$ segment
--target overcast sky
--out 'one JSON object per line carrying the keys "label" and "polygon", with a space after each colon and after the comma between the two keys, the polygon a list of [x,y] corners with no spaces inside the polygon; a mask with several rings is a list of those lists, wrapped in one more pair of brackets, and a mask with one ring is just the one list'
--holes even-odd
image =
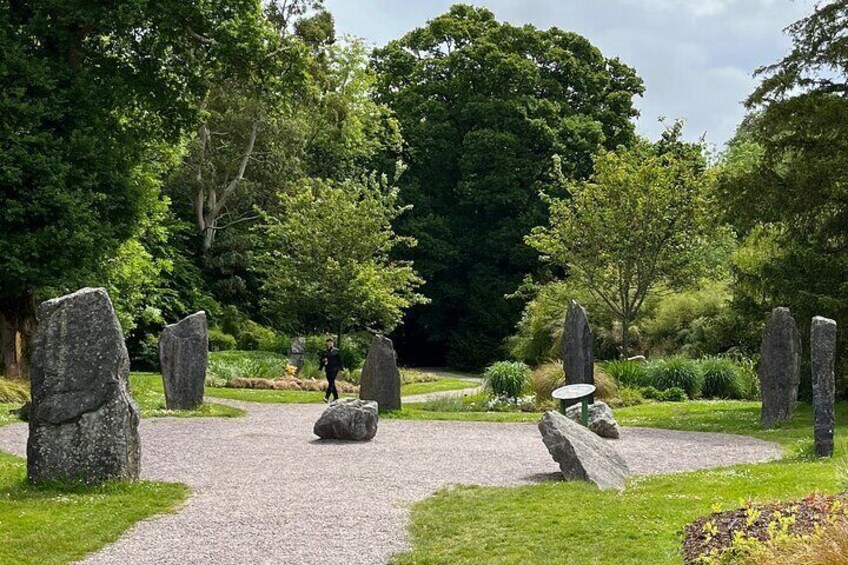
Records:
{"label": "overcast sky", "polygon": [[[637,125],[639,132],[655,139],[662,127],[656,119],[660,116],[686,119],[686,136],[693,140],[704,134],[709,142],[720,146],[731,137],[743,114],[741,103],[757,84],[751,73],[759,66],[779,60],[788,50],[790,43],[782,31],[785,26],[812,11],[813,0],[480,0],[466,2],[490,8],[499,19],[518,24],[530,23],[541,28],[556,27],[580,33],[601,49],[607,57],[617,56],[634,68],[646,83],[646,94],[636,102],[642,114]],[[335,17],[338,33],[359,36],[376,45],[383,45],[444,12],[455,1],[445,0],[324,0]]]}

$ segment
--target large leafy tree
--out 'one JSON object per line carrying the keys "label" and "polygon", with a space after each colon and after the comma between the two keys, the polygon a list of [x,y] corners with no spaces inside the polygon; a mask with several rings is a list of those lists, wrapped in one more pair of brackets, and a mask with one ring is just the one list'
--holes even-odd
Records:
{"label": "large leafy tree", "polygon": [[[770,308],[780,305],[791,307],[806,336],[811,316],[822,315],[834,318],[842,325],[848,323],[848,200],[848,80],[848,2],[841,0],[820,3],[812,14],[788,28],[794,47],[784,59],[757,72],[764,79],[748,101],[751,112],[726,153],[719,191],[728,216],[744,238],[744,245],[737,255],[734,306],[749,320],[761,322]],[[847,334],[840,332],[840,352],[848,350]]]}
{"label": "large leafy tree", "polygon": [[565,268],[574,282],[589,292],[596,302],[616,318],[621,330],[622,353],[629,354],[628,330],[641,312],[651,294],[661,288],[681,288],[697,282],[708,266],[707,240],[710,224],[704,217],[712,175],[704,171],[703,161],[671,131],[658,145],[643,141],[630,148],[615,152],[603,151],[596,157],[594,171],[589,180],[571,184],[567,198],[551,200],[551,219],[549,227],[535,229],[528,242],[548,259]]}
{"label": "large leafy tree", "polygon": [[544,32],[531,26],[518,27],[498,22],[490,11],[459,4],[440,17],[375,51],[372,58],[378,74],[377,98],[395,110],[407,142],[408,170],[400,180],[402,200],[415,208],[398,226],[402,233],[416,237],[420,243],[413,256],[427,283],[424,291],[433,303],[415,310],[400,334],[400,345],[408,360],[434,363],[445,362],[461,367],[478,367],[493,359],[519,318],[522,303],[504,299],[536,265],[536,255],[522,241],[533,227],[545,223],[546,208],[539,198],[539,190],[549,185],[553,156],[558,156],[564,174],[582,179],[592,171],[592,156],[597,150],[634,142],[632,97],[642,92],[642,83],[633,70],[616,59],[607,58],[583,36],[553,28]]}
{"label": "large leafy tree", "polygon": [[276,325],[295,332],[337,331],[339,344],[344,331],[352,330],[392,331],[408,308],[425,300],[416,290],[422,282],[410,262],[392,259],[392,254],[398,246],[415,245],[413,238],[396,236],[391,223],[407,209],[398,205],[397,189],[388,185],[384,179],[372,174],[359,179],[340,182],[318,179],[305,180],[298,188],[280,195],[281,207],[285,212],[278,216],[267,214],[259,228],[264,248],[257,258],[257,267],[263,276],[262,307],[267,317],[275,321]]}
{"label": "large leafy tree", "polygon": [[203,3],[172,1],[65,2],[58,0],[5,0],[0,3],[0,165],[0,312],[3,318],[6,365],[13,375],[18,371],[21,328],[32,328],[34,301],[42,288],[64,288],[65,282],[83,278],[76,274],[95,268],[103,257],[111,256],[138,231],[141,219],[157,206],[159,184],[147,182],[157,145],[177,142],[181,134],[196,123],[197,105],[209,75],[226,65],[246,71],[255,68],[255,57],[270,45],[258,0],[215,0]]}

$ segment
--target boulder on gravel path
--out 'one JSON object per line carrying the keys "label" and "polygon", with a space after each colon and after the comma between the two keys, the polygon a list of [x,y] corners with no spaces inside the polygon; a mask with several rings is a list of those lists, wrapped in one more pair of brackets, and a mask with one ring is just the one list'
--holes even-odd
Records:
{"label": "boulder on gravel path", "polygon": [[379,417],[378,412],[378,406],[376,402],[357,399],[345,399],[329,407],[321,416],[314,426],[313,433],[323,440],[329,439],[361,441],[371,440],[376,434]]}
{"label": "boulder on gravel path", "polygon": [[[589,405],[588,414],[589,418],[588,429],[601,437],[611,439],[619,439],[619,427],[609,406],[603,402],[599,401]],[[582,413],[582,404],[577,404],[566,409],[566,416],[575,422],[582,423],[581,419]]]}
{"label": "boulder on gravel path", "polygon": [[629,469],[621,455],[605,441],[581,425],[574,422],[558,412],[548,411],[543,416],[539,424],[539,428],[544,442],[553,458],[559,465],[564,478],[568,480],[580,480],[593,483],[602,490],[623,490],[629,475]]}
{"label": "boulder on gravel path", "polygon": [[33,348],[27,460],[29,480],[36,483],[54,480],[81,480],[87,483],[99,483],[110,480],[134,479],[138,477],[140,460],[139,411],[130,394],[128,381],[129,359],[120,325],[109,297],[104,289],[85,288],[75,293],[41,303],[37,313],[38,325]]}

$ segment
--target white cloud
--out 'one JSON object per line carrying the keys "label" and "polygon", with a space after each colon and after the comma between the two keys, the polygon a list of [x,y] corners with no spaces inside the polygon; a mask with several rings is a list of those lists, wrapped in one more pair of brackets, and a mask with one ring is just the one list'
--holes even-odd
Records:
{"label": "white cloud", "polygon": [[[695,139],[706,133],[709,141],[721,145],[732,135],[743,114],[742,102],[756,85],[751,76],[756,67],[776,61],[786,53],[789,43],[781,31],[784,27],[812,10],[814,0],[480,0],[465,0],[494,10],[498,18],[516,24],[531,23],[542,28],[554,26],[580,33],[598,46],[606,56],[617,56],[636,69],[645,81],[647,90],[643,99],[636,101],[643,117],[637,123],[639,132],[655,138],[663,128],[655,119],[660,116],[686,119],[686,137]],[[360,36],[378,45],[400,36],[446,10],[453,3],[449,0],[325,0],[336,19],[339,31]]]}

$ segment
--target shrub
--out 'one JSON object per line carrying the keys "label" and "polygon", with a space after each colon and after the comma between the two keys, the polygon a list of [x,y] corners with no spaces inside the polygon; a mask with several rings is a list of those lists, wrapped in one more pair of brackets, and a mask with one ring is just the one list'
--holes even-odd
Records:
{"label": "shrub", "polygon": [[717,357],[706,357],[699,362],[703,383],[701,391],[704,398],[742,399],[745,397],[744,386],[742,380],[740,367],[730,359]]}
{"label": "shrub", "polygon": [[634,388],[644,385],[644,362],[639,362],[623,360],[605,362],[602,366],[604,372],[610,376],[617,384]]}
{"label": "shrub", "polygon": [[265,343],[273,344],[277,337],[276,333],[272,330],[252,321],[248,320],[243,323],[237,339],[239,349],[246,351],[254,351],[262,349],[259,344]]}
{"label": "shrub", "polygon": [[688,398],[686,392],[682,389],[678,387],[672,387],[665,390],[659,392],[657,400],[664,402],[679,402],[686,401]]}
{"label": "shrub", "polygon": [[645,398],[638,389],[629,387],[619,387],[617,394],[614,398],[610,398],[607,402],[612,408],[631,406],[642,404],[645,402]]}
{"label": "shrub", "polygon": [[637,390],[640,395],[645,399],[652,400],[659,400],[661,395],[661,391],[652,386],[645,387],[641,387]]}
{"label": "shrub", "polygon": [[286,357],[268,352],[227,351],[210,354],[207,372],[207,385],[212,386],[220,386],[221,382],[228,383],[237,378],[259,378],[270,379],[282,377],[286,372],[288,365]]}
{"label": "shrub", "polygon": [[483,376],[486,381],[488,387],[496,397],[504,396],[510,398],[517,398],[521,396],[528,384],[530,374],[530,370],[528,366],[521,362],[496,362],[488,367]]}
{"label": "shrub", "polygon": [[235,350],[237,346],[237,342],[234,336],[226,333],[217,328],[212,327],[208,331],[209,347],[212,352]]}
{"label": "shrub", "polygon": [[689,398],[695,398],[701,391],[701,376],[696,362],[690,359],[678,357],[648,361],[644,366],[644,385],[656,387],[659,391],[675,387],[683,389]]}
{"label": "shrub", "polygon": [[535,395],[538,402],[548,401],[552,399],[551,393],[557,388],[565,384],[564,374],[561,364],[554,362],[549,362],[535,368],[531,373],[529,382],[530,388]]}

